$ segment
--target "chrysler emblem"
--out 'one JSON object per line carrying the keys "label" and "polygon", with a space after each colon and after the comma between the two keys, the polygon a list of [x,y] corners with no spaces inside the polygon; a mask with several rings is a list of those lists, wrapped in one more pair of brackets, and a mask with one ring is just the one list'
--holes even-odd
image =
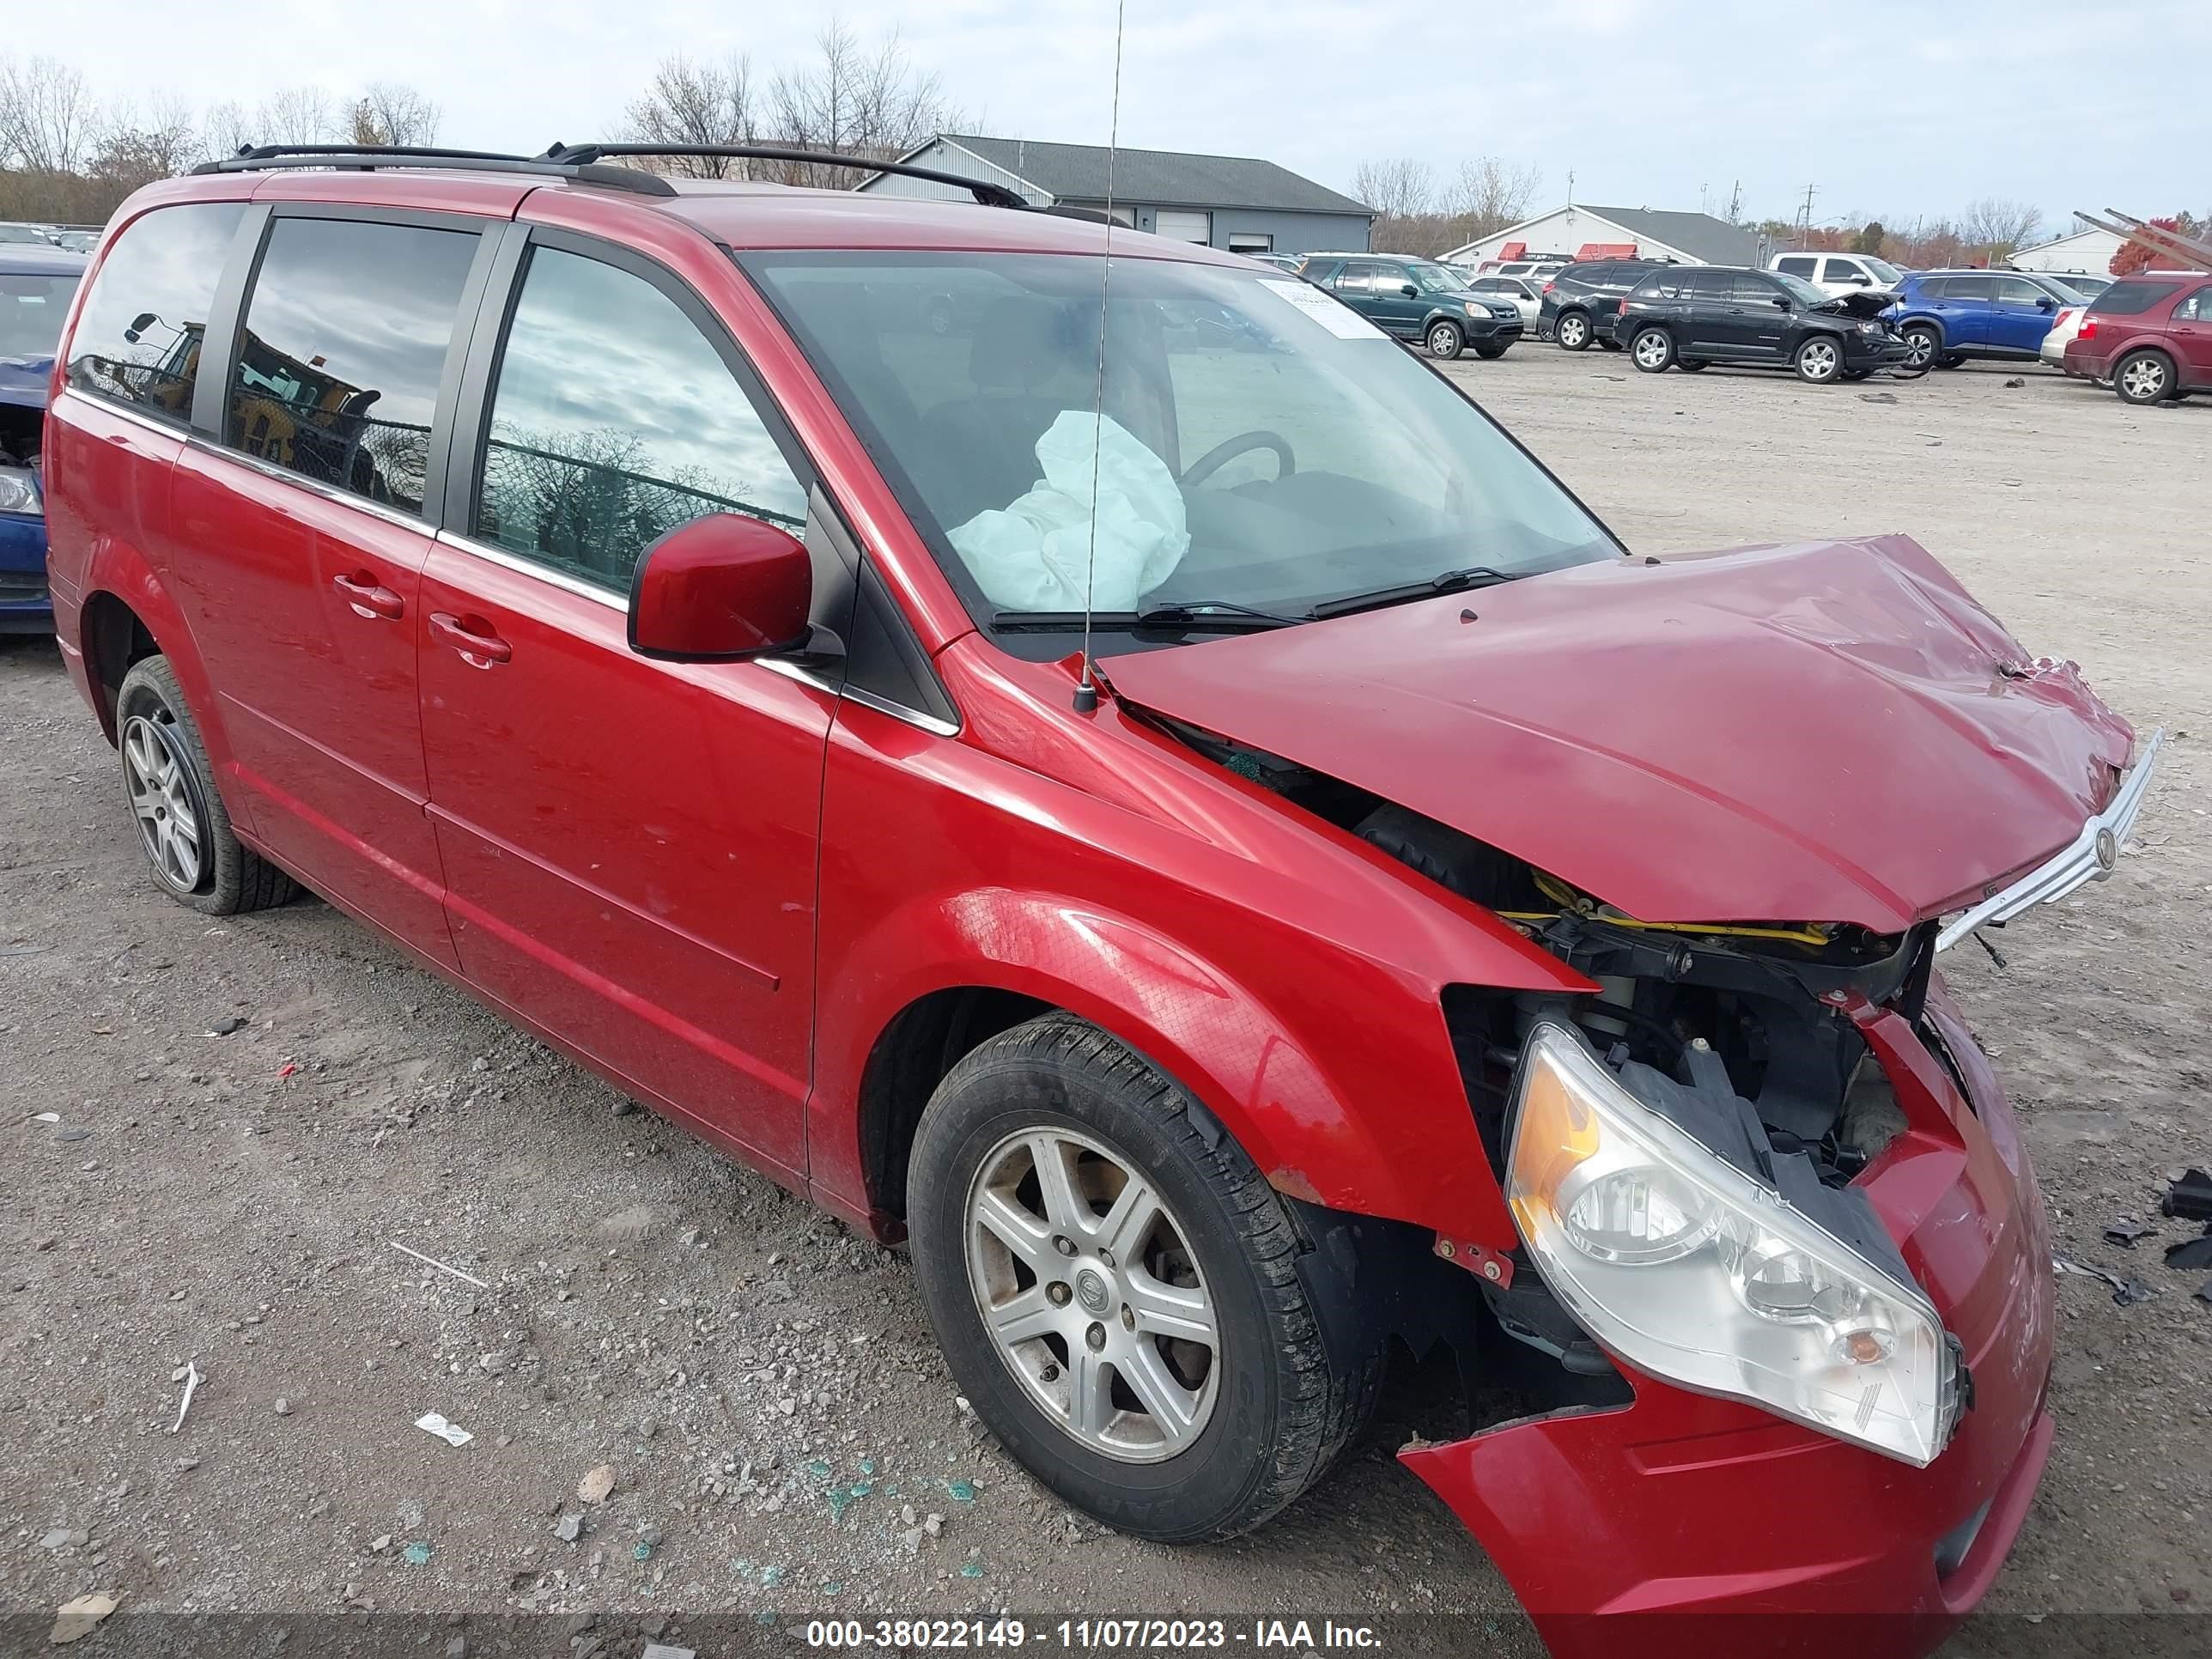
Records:
{"label": "chrysler emblem", "polygon": [[2100,827],[2095,836],[2094,848],[2100,878],[2110,874],[2116,866],[2118,847],[2116,836],[2111,828]]}
{"label": "chrysler emblem", "polygon": [[1103,1277],[1092,1269],[1086,1267],[1078,1273],[1075,1280],[1076,1295],[1084,1308],[1094,1315],[1103,1314],[1108,1310],[1110,1300],[1109,1288]]}

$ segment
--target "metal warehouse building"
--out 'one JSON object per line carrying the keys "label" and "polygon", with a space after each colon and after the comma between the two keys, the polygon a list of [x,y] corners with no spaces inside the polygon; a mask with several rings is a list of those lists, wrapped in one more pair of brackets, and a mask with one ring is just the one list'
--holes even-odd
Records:
{"label": "metal warehouse building", "polygon": [[1443,258],[1462,264],[1549,254],[1589,259],[1637,258],[1697,264],[1762,266],[1770,250],[1759,234],[1705,213],[1569,204],[1450,251]]}
{"label": "metal warehouse building", "polygon": [[[1267,161],[1123,148],[1111,153],[1115,218],[1141,231],[1240,252],[1367,251],[1372,216],[1366,206]],[[1067,206],[1104,210],[1108,196],[1109,151],[1104,147],[944,134],[898,159],[904,161],[1007,186],[1039,207]],[[923,180],[878,173],[857,188],[890,195],[955,199],[959,191]]]}

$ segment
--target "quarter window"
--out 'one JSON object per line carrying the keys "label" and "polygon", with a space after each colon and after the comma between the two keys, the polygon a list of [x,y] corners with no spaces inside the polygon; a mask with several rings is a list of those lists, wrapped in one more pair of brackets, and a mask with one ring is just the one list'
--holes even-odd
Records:
{"label": "quarter window", "polygon": [[641,551],[666,532],[706,514],[729,512],[762,519],[797,532],[805,523],[805,490],[720,352],[672,298],[642,277],[595,259],[544,246],[533,250],[505,343],[490,408],[474,526],[477,537],[583,580],[625,592]]}
{"label": "quarter window", "polygon": [[420,512],[437,394],[464,285],[479,240],[474,233],[362,221],[281,217],[274,221],[240,336],[228,402],[226,443],[302,477],[411,512]]}
{"label": "quarter window", "polygon": [[88,295],[71,343],[66,383],[74,390],[137,407],[144,413],[183,423],[188,421],[204,333],[217,281],[246,208],[243,203],[208,203],[157,209],[131,222],[110,249]]}

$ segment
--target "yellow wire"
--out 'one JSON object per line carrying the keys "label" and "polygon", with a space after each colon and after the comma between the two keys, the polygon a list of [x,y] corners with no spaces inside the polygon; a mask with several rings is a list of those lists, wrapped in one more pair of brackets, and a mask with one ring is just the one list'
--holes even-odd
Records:
{"label": "yellow wire", "polygon": [[[1831,942],[1827,936],[1814,929],[1734,925],[1664,923],[1639,921],[1609,910],[1595,918],[1629,929],[1712,936],[1772,939],[1821,948]],[[1540,890],[1568,910],[1577,909],[1579,896],[1564,884],[1541,872],[1532,872]],[[1557,913],[1534,912],[1498,912],[1503,920],[1538,924],[1551,920]]]}

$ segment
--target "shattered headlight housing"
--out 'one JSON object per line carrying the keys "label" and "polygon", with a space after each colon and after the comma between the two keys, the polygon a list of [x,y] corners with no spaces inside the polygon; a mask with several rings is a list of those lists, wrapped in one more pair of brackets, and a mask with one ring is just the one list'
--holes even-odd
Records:
{"label": "shattered headlight housing", "polygon": [[1739,1399],[1917,1467],[1929,1464],[1946,1445],[1960,1411],[1957,1365],[1937,1313],[1928,1297],[1810,1221],[1773,1191],[1638,1101],[1578,1037],[1559,1024],[1543,1024],[1528,1039],[1518,1078],[1506,1194],[1522,1234],[1548,1287],[1599,1342],[1638,1369],[1701,1393]]}

